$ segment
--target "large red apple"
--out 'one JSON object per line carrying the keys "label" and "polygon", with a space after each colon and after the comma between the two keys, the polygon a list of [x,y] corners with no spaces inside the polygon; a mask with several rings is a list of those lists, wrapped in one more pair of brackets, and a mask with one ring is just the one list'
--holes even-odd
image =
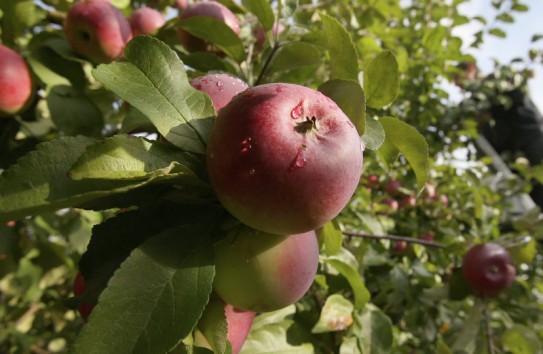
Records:
{"label": "large red apple", "polygon": [[319,249],[315,231],[287,236],[269,234],[242,226],[229,233],[227,237],[214,246],[216,274],[214,280],[214,290],[222,299],[240,309],[258,312],[264,312],[278,310],[294,303],[304,295],[311,285],[316,274],[318,265]]}
{"label": "large red apple", "polygon": [[516,272],[514,265],[508,251],[498,244],[492,243],[484,243],[473,246],[466,254],[464,258],[462,267],[464,276],[473,287],[478,294],[488,298],[494,297],[498,295],[513,282]]}
{"label": "large red apple", "polygon": [[161,13],[155,9],[146,7],[140,8],[134,11],[129,18],[129,22],[134,36],[143,35],[153,35],[158,29],[164,25],[165,20]]}
{"label": "large red apple", "polygon": [[126,43],[132,38],[132,31],[129,23],[121,11],[108,2],[101,0],[85,0],[76,3],[70,8],[64,26],[65,33],[75,52],[95,63],[107,63],[119,58],[123,55]]}
{"label": "large red apple", "polygon": [[[78,272],[74,281],[73,286],[73,292],[75,296],[82,295],[86,290],[85,281],[81,273]],[[81,303],[78,307],[78,311],[85,322],[87,320],[90,314],[95,306],[95,304]]]}
{"label": "large red apple", "polygon": [[[180,14],[179,18],[181,20],[192,17],[201,16],[205,16],[214,18],[223,22],[232,29],[235,34],[239,35],[240,31],[240,24],[235,14],[222,4],[214,1],[208,1],[206,2],[198,2],[187,6]],[[178,31],[181,44],[189,51],[204,51],[208,49],[206,42],[192,35],[181,28]]]}
{"label": "large red apple", "polygon": [[245,82],[238,78],[227,74],[209,74],[194,78],[190,83],[195,88],[209,95],[212,101],[214,107],[217,112],[233,99],[232,98],[241,92],[245,91],[248,87],[248,86]]}
{"label": "large red apple", "polygon": [[0,45],[0,116],[5,115],[12,115],[18,112],[25,106],[32,94],[32,82],[30,72],[26,63],[21,55],[15,51],[5,46]]}
{"label": "large red apple", "polygon": [[227,338],[232,346],[232,354],[237,354],[241,349],[250,331],[256,313],[251,311],[247,311],[236,308],[213,295],[203,312],[202,316],[198,322],[197,327],[202,333],[206,339],[202,344],[207,347],[212,347],[207,338],[213,338],[217,330],[219,320],[225,316],[227,324]]}
{"label": "large red apple", "polygon": [[219,113],[208,142],[207,163],[210,179],[219,200],[228,211],[242,222],[256,229],[275,234],[289,234],[306,232],[316,229],[332,219],[345,207],[355,190],[361,174],[363,156],[360,138],[353,124],[332,100],[315,90],[294,84],[274,83],[250,88],[234,97]]}

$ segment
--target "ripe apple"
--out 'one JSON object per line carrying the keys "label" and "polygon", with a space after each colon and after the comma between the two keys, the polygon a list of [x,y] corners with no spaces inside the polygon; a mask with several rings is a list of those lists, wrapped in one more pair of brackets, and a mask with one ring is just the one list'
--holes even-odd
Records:
{"label": "ripe apple", "polygon": [[387,206],[393,211],[397,211],[399,208],[399,202],[396,200],[392,198],[386,198],[382,200],[381,203]]}
{"label": "ripe apple", "polygon": [[[232,29],[233,32],[238,35],[240,34],[240,24],[238,19],[234,13],[221,3],[212,1],[205,2],[198,2],[187,6],[180,14],[179,18],[181,20],[192,17],[199,16],[206,16],[214,18],[223,22]],[[208,50],[208,46],[205,41],[194,36],[181,28],[180,28],[178,32],[181,44],[185,47],[185,49],[191,52],[196,51],[204,51]]]}
{"label": "ripe apple", "polygon": [[180,11],[184,10],[188,5],[188,0],[174,0],[174,6]]}
{"label": "ripe apple", "polygon": [[380,183],[379,178],[377,175],[368,175],[366,179],[367,184],[370,188],[374,188],[378,187]]}
{"label": "ripe apple", "polygon": [[388,195],[393,196],[397,196],[399,193],[400,195],[400,190],[402,187],[402,183],[396,179],[391,179],[385,186],[385,191]]}
{"label": "ripe apple", "polygon": [[5,46],[0,45],[0,116],[5,115],[12,115],[23,109],[30,98],[32,94],[32,82],[30,72],[26,63],[21,55],[15,51]]}
{"label": "ripe apple", "polygon": [[408,243],[405,241],[395,241],[394,244],[394,251],[397,253],[402,253],[407,249]]}
{"label": "ripe apple", "polygon": [[123,55],[126,43],[132,38],[132,32],[128,20],[124,17],[123,13],[110,3],[102,0],[84,0],[74,4],[69,10],[65,21],[64,28],[67,38],[75,52],[95,63],[107,63],[119,58]]}
{"label": "ripe apple", "polygon": [[416,205],[417,200],[416,199],[413,195],[406,195],[408,196],[404,196],[401,201],[401,207],[405,209],[407,209],[415,207]]}
{"label": "ripe apple", "polygon": [[316,274],[318,264],[319,248],[316,233],[312,231],[300,234],[286,235],[278,235],[261,232],[242,225],[230,232],[227,237],[219,242],[214,246],[216,274],[214,280],[214,290],[223,300],[240,309],[258,312],[274,311],[283,308],[296,302],[305,294],[311,285]]}
{"label": "ripe apple", "polygon": [[423,234],[418,237],[422,240],[424,240],[429,242],[433,242],[435,237],[435,232],[434,232],[431,230],[427,231],[429,232]]}
{"label": "ripe apple", "polygon": [[212,296],[203,313],[202,316],[198,322],[197,327],[202,333],[204,337],[203,345],[211,349],[212,346],[207,338],[212,339],[216,332],[220,319],[225,315],[227,324],[227,338],[232,346],[232,354],[237,354],[241,349],[250,331],[256,313],[251,311],[247,311],[239,309],[225,302],[217,296]]}
{"label": "ripe apple", "polygon": [[363,158],[361,142],[355,127],[333,101],[317,91],[295,84],[273,83],[250,88],[236,96],[220,111],[209,138],[207,152],[207,165],[210,179],[219,200],[228,211],[245,224],[262,231],[283,235],[306,232],[316,229],[332,219],[345,207],[357,187],[360,178]]}
{"label": "ripe apple", "polygon": [[498,244],[492,243],[485,243],[476,245],[469,249],[464,258],[462,267],[464,276],[473,287],[478,294],[488,298],[494,297],[498,295],[513,282],[516,272],[514,265],[508,251]]}
{"label": "ripe apple", "polygon": [[237,94],[246,90],[248,86],[245,82],[238,78],[227,74],[209,74],[194,78],[190,83],[195,88],[209,95],[211,99],[216,112],[217,112],[227,104]]}
{"label": "ripe apple", "polygon": [[[81,273],[78,272],[74,281],[73,286],[73,292],[75,296],[82,295],[86,289],[85,285],[85,281]],[[78,311],[85,322],[86,322],[90,314],[95,306],[95,304],[81,303],[78,307]]]}
{"label": "ripe apple", "polygon": [[155,9],[147,7],[143,7],[136,10],[130,15],[129,22],[134,36],[143,35],[153,35],[158,29],[164,25],[165,20],[161,13]]}

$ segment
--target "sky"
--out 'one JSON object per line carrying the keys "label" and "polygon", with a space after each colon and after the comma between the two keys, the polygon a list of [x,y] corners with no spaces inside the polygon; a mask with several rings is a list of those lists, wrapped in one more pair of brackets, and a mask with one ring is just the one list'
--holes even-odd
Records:
{"label": "sky", "polygon": [[[473,41],[473,34],[482,27],[477,23],[472,23],[458,27],[454,34],[464,39],[467,51],[476,57],[482,74],[489,74],[493,69],[493,59],[497,59],[502,63],[508,63],[512,59],[517,57],[528,58],[528,50],[532,48],[543,50],[543,39],[531,44],[532,34],[543,34],[543,0],[525,0],[521,2],[530,7],[529,11],[524,13],[514,12],[515,22],[511,24],[499,23],[499,27],[507,33],[507,37],[503,39],[493,36],[487,36],[479,49],[468,49],[467,45]],[[490,0],[472,0],[460,5],[459,10],[463,14],[469,16],[483,16],[490,22],[498,12],[492,7]],[[535,72],[534,78],[529,81],[530,95],[542,113],[543,111],[543,64],[535,64],[533,68]],[[457,94],[453,92],[452,96],[453,100]]]}

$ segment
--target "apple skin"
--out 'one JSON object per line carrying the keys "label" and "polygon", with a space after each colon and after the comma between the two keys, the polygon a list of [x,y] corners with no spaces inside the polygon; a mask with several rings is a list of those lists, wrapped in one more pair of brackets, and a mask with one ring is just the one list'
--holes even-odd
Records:
{"label": "apple skin", "polygon": [[462,267],[463,273],[468,282],[472,285],[476,293],[486,298],[491,298],[497,296],[512,283],[516,274],[516,271],[511,258],[507,250],[501,246],[491,242],[476,245],[469,249],[464,258]]}
{"label": "apple skin", "polygon": [[68,40],[72,46],[75,52],[94,63],[107,63],[122,57],[126,43],[132,38],[132,32],[129,22],[124,16],[121,11],[108,2],[101,0],[84,0],[73,5],[70,9],[65,20],[64,29]]}
{"label": "apple skin", "polygon": [[185,9],[188,5],[188,0],[174,0],[174,7],[181,11]]}
{"label": "apple skin", "polygon": [[416,205],[417,201],[415,196],[411,195],[406,195],[408,196],[404,196],[401,201],[401,206],[403,209],[407,209],[414,208]]}
{"label": "apple skin", "polygon": [[255,317],[256,313],[251,311],[247,311],[239,309],[225,302],[217,296],[212,296],[198,322],[197,327],[202,333],[204,337],[202,345],[210,349],[212,346],[207,339],[213,337],[216,332],[219,318],[225,316],[228,329],[227,332],[227,338],[232,346],[232,354],[237,354],[241,349],[249,333]]}
{"label": "apple skin", "polygon": [[211,183],[221,204],[234,216],[245,224],[262,231],[282,235],[306,232],[316,229],[337,216],[349,201],[357,186],[360,178],[363,158],[361,141],[356,129],[349,119],[332,100],[315,90],[294,84],[273,83],[250,88],[234,97],[220,112],[212,130],[207,149],[207,165]]}
{"label": "apple skin", "polygon": [[[205,2],[198,2],[187,6],[180,14],[179,19],[181,20],[192,17],[199,16],[206,16],[214,18],[223,22],[231,28],[236,35],[240,35],[240,24],[238,19],[234,13],[221,3],[210,1]],[[189,52],[209,50],[209,47],[205,41],[194,36],[180,28],[178,31],[179,38],[181,43]]]}
{"label": "apple skin", "polygon": [[[73,292],[75,296],[82,295],[86,291],[85,282],[84,278],[80,272],[78,272],[74,281],[73,286]],[[95,306],[95,304],[81,303],[78,307],[78,311],[85,322],[87,321],[90,314]]]}
{"label": "apple skin", "polygon": [[226,104],[230,102],[233,97],[249,88],[249,86],[245,82],[238,78],[227,74],[209,74],[194,78],[190,82],[193,87],[209,95],[211,99],[216,112],[223,108]]}
{"label": "apple skin", "polygon": [[395,179],[391,179],[385,186],[385,191],[388,195],[392,196],[396,196],[400,194],[400,190],[402,187],[402,183],[399,181]]}
{"label": "apple skin", "polygon": [[281,309],[298,301],[307,291],[312,283],[317,271],[319,256],[319,250],[317,237],[314,231],[291,235],[273,235],[242,226],[230,232],[227,237],[214,245],[216,275],[214,279],[214,290],[223,300],[240,309],[257,312],[266,312]]}
{"label": "apple skin", "polygon": [[151,35],[155,34],[158,29],[164,25],[165,20],[161,13],[155,9],[146,7],[135,10],[130,16],[129,21],[134,37],[140,35]]}
{"label": "apple skin", "polygon": [[5,46],[0,45],[0,116],[7,115],[12,115],[18,112],[24,108],[32,95],[33,88],[31,74],[25,61],[21,55],[15,51]]}

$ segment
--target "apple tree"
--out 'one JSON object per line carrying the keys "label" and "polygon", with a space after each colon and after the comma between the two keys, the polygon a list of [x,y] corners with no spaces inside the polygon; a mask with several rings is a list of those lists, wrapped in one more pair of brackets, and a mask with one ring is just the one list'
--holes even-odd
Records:
{"label": "apple tree", "polygon": [[[475,61],[465,48],[479,46],[490,36],[505,37],[505,26],[530,7],[519,0],[492,0],[497,15],[489,18],[461,13],[462,0],[375,1],[243,0],[198,1],[168,0],[1,0],[0,15],[0,353],[441,353],[543,353],[543,218],[528,196],[534,180],[543,181],[543,169],[513,155],[510,167],[480,137],[476,124],[491,102],[504,99],[502,90],[511,84],[524,89],[533,67],[543,61],[535,33],[529,59],[497,64],[495,74],[481,86],[465,88],[463,103],[455,103],[446,87],[462,74],[456,64]],[[454,30],[470,23],[482,26],[473,43],[464,43]]]}

